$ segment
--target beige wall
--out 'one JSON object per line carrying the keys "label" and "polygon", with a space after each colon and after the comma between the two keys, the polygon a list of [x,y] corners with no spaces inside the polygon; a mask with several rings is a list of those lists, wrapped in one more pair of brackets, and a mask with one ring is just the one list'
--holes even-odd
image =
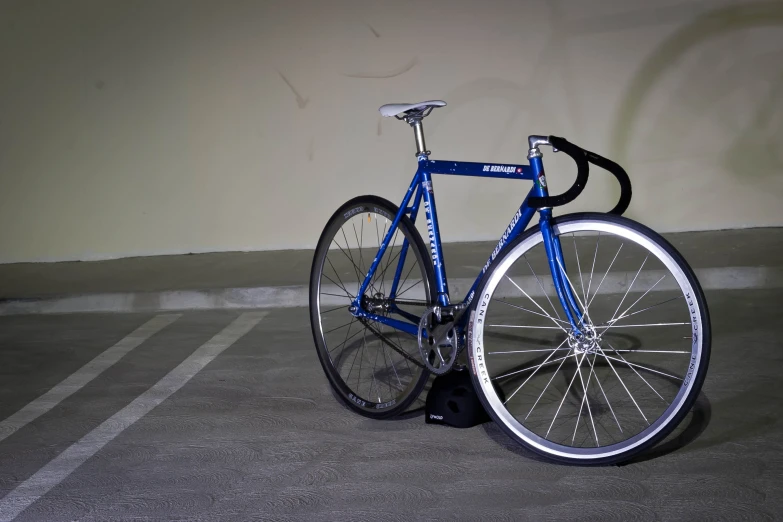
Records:
{"label": "beige wall", "polygon": [[[526,135],[533,133],[557,134],[623,162],[631,176],[636,196],[627,214],[661,231],[783,225],[783,2],[738,2],[669,0],[459,1],[283,0],[279,1],[123,0],[0,0],[0,262],[89,259],[168,253],[313,247],[328,216],[348,197],[374,192],[398,202],[415,168],[411,131],[402,122],[379,118],[376,108],[386,102],[442,98],[450,104],[424,121],[432,158],[523,163]],[[498,238],[527,188],[521,183],[437,177],[435,181],[445,241]],[[596,171],[583,198],[566,210],[609,209],[617,193],[609,178]],[[561,191],[573,180],[573,169],[563,157],[546,155],[550,184]]]}

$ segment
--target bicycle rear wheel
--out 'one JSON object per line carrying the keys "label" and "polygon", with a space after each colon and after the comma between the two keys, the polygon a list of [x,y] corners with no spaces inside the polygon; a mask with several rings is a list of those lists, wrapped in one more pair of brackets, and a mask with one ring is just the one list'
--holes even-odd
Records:
{"label": "bicycle rear wheel", "polygon": [[[426,383],[429,375],[421,361],[416,337],[399,331],[378,322],[352,317],[349,307],[366,275],[398,210],[397,206],[379,197],[363,196],[346,202],[329,220],[319,240],[312,266],[310,282],[310,314],[312,331],[319,359],[332,387],[341,401],[353,410],[368,417],[385,418],[402,413],[416,400]],[[410,219],[403,215],[363,298],[363,307],[376,314],[416,322],[432,300],[432,292],[435,287],[433,270],[427,249]],[[398,284],[393,288],[396,274]]]}
{"label": "bicycle rear wheel", "polygon": [[507,434],[530,449],[555,460],[581,464],[608,464],[627,460],[662,440],[679,424],[695,402],[706,373],[710,351],[710,327],[706,300],[691,268],[669,243],[650,229],[628,219],[612,215],[584,213],[553,219],[553,230],[562,247],[564,264],[555,268],[563,271],[581,309],[584,323],[581,335],[574,334],[555,293],[540,228],[529,230],[508,247],[485,276],[478,290],[470,325],[469,352],[475,386],[488,412]]}

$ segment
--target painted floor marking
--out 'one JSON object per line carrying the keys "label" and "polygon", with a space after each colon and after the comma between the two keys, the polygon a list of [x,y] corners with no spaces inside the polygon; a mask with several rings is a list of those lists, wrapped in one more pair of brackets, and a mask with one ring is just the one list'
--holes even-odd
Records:
{"label": "painted floor marking", "polygon": [[75,470],[126,429],[143,417],[178,390],[207,365],[225,350],[252,329],[269,312],[248,312],[241,315],[224,329],[200,347],[153,386],[117,413],[72,445],[0,500],[0,522],[10,522],[24,510],[64,480]]}
{"label": "painted floor marking", "polygon": [[26,425],[47,412],[68,397],[79,390],[134,349],[155,334],[178,319],[181,314],[165,314],[156,316],[145,323],[111,347],[104,351],[61,382],[4,420],[0,421],[0,442]]}

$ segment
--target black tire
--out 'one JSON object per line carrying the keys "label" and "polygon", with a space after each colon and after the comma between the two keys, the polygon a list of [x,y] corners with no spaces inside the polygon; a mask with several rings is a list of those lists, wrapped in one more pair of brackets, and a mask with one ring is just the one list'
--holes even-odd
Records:
{"label": "black tire", "polygon": [[[310,276],[310,315],[312,332],[319,359],[330,384],[336,394],[347,407],[364,416],[377,419],[393,417],[405,411],[419,396],[428,379],[429,373],[421,361],[416,338],[376,322],[361,321],[350,314],[348,306],[378,251],[378,246],[398,211],[398,207],[385,199],[374,196],[360,196],[347,202],[332,215],[322,233],[315,252]],[[379,265],[371,286],[365,294],[365,299],[372,299],[377,315],[401,313],[385,308],[392,302],[386,295],[390,290],[388,280],[399,262],[403,239],[407,240],[408,246],[397,294],[401,299],[392,301],[396,309],[408,314],[407,318],[420,317],[432,301],[435,286],[434,272],[427,248],[409,217],[403,216]],[[369,385],[361,380],[366,355],[368,368],[374,362]],[[363,242],[369,233],[372,245]],[[369,232],[365,232],[365,215],[368,221]],[[385,221],[383,230],[378,226],[381,219]],[[379,356],[384,366],[378,371]],[[411,298],[412,293],[421,294],[418,299]],[[346,375],[346,366],[352,358],[352,363]],[[354,373],[358,356],[358,373]]]}
{"label": "black tire", "polygon": [[[503,249],[478,286],[469,321],[468,352],[474,385],[485,409],[506,434],[519,443],[546,458],[568,464],[605,465],[628,461],[662,441],[680,424],[693,407],[705,379],[709,361],[711,339],[709,313],[703,292],[692,270],[683,257],[661,236],[645,226],[623,217],[596,213],[578,213],[555,218],[552,222],[566,256],[573,236],[574,259],[564,262],[575,294],[591,307],[598,296],[612,305],[606,309],[611,312],[622,291],[599,293],[592,276],[600,246],[618,239],[621,243],[601,282],[603,284],[614,265],[622,275],[624,263],[635,268],[635,263],[618,255],[627,241],[630,245],[624,254],[635,248],[648,253],[633,280],[627,276],[625,294],[608,321],[600,323],[592,318],[587,319],[594,336],[586,345],[570,340],[568,322],[548,314],[548,309],[563,312],[555,296],[542,285],[538,300],[542,306],[536,308],[532,290],[519,292],[519,298],[499,285],[507,280],[521,290],[541,278],[534,268],[541,233],[537,224]],[[585,264],[574,270],[580,263],[577,244],[592,244],[596,229],[595,255],[588,285]],[[657,263],[670,270],[669,287],[658,284],[666,279],[665,271],[649,270],[650,277],[639,277],[649,258],[654,269]],[[634,292],[645,293],[625,309],[636,295],[625,301],[637,278],[650,289],[637,288]],[[629,413],[619,412],[618,404],[631,404],[622,394],[623,388],[646,423],[647,428],[630,405]],[[644,392],[652,396],[649,390],[658,395],[662,403],[641,400],[633,394]],[[689,322],[661,322],[658,316],[680,316],[684,314]],[[515,357],[533,357],[521,364],[513,360],[512,371],[501,367]],[[594,422],[593,410],[609,419],[606,423]],[[566,424],[563,406],[577,413]],[[681,337],[680,327],[690,325],[691,336]],[[642,344],[633,335],[645,335],[651,344]],[[622,332],[635,331],[632,335],[617,333],[621,326],[634,327]],[[508,332],[511,326],[513,332],[556,332],[518,335]],[[631,323],[645,322],[642,317],[655,317],[645,324],[627,324],[632,315]],[[632,346],[619,345],[618,336],[626,339]],[[582,446],[576,447],[577,434],[584,437]],[[543,385],[558,359],[560,365]],[[674,371],[660,364],[682,369],[682,376]],[[534,412],[542,417],[542,422],[529,418]],[[519,327],[511,323],[510,317],[519,317]],[[498,390],[499,384],[512,381],[506,389]],[[524,275],[524,263],[535,278]],[[682,351],[662,348],[685,345]],[[499,304],[490,308],[489,302],[504,302],[508,308]],[[607,434],[620,433],[614,443]],[[607,376],[602,385],[599,376],[601,370]],[[628,427],[635,424],[641,426],[638,433]],[[528,303],[520,308],[512,299]],[[564,379],[554,379],[562,368]],[[505,342],[514,347],[497,349]],[[643,357],[643,365],[631,357]],[[514,404],[512,396],[522,389]],[[621,399],[612,405],[611,396]],[[541,335],[544,341],[537,341],[534,335]],[[624,381],[618,369],[629,377]],[[631,370],[642,380],[634,380]],[[650,282],[663,274],[656,284]],[[551,272],[545,274],[551,284]],[[662,412],[656,418],[650,412]],[[606,258],[615,251],[610,247]],[[566,339],[556,345],[560,336]],[[611,381],[613,371],[617,382]]]}

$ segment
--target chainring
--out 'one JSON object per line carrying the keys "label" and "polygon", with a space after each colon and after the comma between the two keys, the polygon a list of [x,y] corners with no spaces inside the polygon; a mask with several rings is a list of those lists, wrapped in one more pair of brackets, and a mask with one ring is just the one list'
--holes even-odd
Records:
{"label": "chainring", "polygon": [[432,374],[442,375],[452,370],[460,350],[459,334],[454,321],[440,322],[440,307],[434,306],[427,309],[422,316],[418,328],[418,344],[423,363]]}

